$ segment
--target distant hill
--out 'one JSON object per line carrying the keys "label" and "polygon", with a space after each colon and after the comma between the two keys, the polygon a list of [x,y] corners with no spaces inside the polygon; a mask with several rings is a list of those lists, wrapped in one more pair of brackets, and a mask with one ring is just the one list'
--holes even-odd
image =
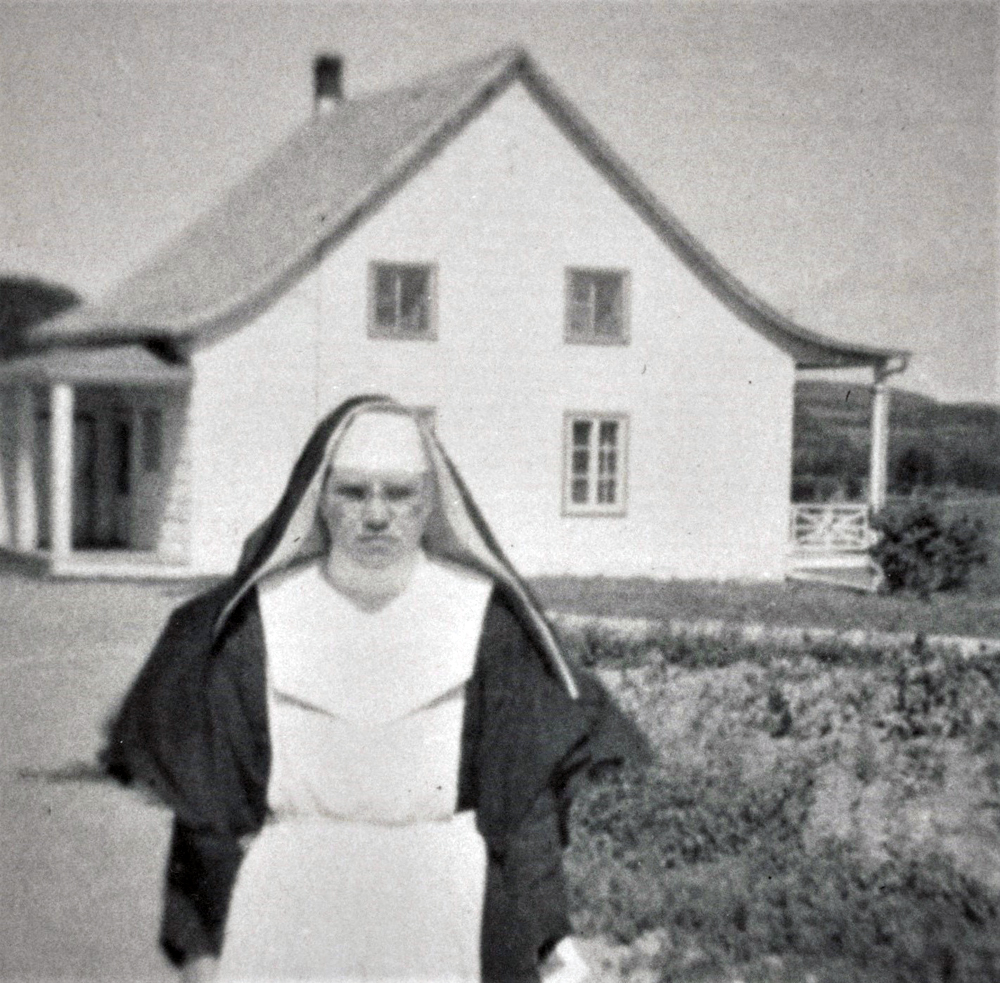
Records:
{"label": "distant hill", "polygon": [[[893,494],[910,494],[916,489],[1000,492],[1000,407],[983,404],[950,404],[901,389],[893,389],[890,414],[889,491]],[[822,380],[801,380],[796,385],[794,437],[795,500],[863,497],[867,481],[870,432],[871,394],[867,386]]]}

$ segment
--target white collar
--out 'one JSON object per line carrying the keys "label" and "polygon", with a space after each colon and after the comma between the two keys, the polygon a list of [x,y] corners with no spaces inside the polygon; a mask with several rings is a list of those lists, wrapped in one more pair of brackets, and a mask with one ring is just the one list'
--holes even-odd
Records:
{"label": "white collar", "polygon": [[406,591],[377,611],[364,611],[328,584],[317,561],[267,579],[260,586],[259,597],[267,652],[268,682],[273,690],[342,718],[368,723],[396,719],[424,706],[467,680],[472,674],[485,611],[493,586],[489,580],[464,568],[421,558]]}

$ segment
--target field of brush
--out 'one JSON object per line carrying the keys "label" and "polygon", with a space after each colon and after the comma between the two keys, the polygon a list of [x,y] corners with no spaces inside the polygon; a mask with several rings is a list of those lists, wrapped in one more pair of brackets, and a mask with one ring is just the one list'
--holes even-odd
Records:
{"label": "field of brush", "polygon": [[1000,663],[917,648],[857,649],[832,645],[787,649],[758,645],[619,635],[593,624],[576,631],[573,643],[650,735],[660,759],[650,770],[624,772],[595,784],[573,807],[573,845],[568,853],[577,928],[604,941],[595,951],[609,976],[630,979],[856,983],[990,983],[1000,975]]}

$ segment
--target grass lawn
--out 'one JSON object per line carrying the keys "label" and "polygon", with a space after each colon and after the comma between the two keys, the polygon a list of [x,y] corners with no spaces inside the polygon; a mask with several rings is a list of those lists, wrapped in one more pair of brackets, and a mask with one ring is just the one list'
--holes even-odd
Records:
{"label": "grass lawn", "polygon": [[862,629],[883,632],[920,632],[931,634],[1000,637],[1000,496],[946,505],[946,515],[965,515],[982,520],[989,560],[986,566],[975,570],[968,590],[934,595],[928,602],[914,597],[868,595],[842,588],[794,582],[694,581],[657,581],[642,579],[539,577],[532,584],[545,606],[553,611],[595,616],[611,616],[690,621],[707,619],[788,626],[829,628],[844,631]]}
{"label": "grass lawn", "polygon": [[935,595],[926,603],[914,597],[868,595],[837,587],[789,582],[658,581],[639,579],[544,577],[531,582],[542,603],[551,611],[595,616],[628,617],[689,621],[713,620],[846,630],[865,629],[874,631],[1000,637],[1000,596],[976,591]]}

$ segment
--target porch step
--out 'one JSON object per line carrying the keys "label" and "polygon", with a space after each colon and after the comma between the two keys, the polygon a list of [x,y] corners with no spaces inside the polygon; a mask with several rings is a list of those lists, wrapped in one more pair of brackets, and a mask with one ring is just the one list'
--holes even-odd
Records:
{"label": "porch step", "polygon": [[850,569],[855,570],[863,570],[872,568],[872,562],[867,552],[863,551],[813,551],[793,549],[789,554],[788,563],[789,568],[798,571]]}
{"label": "porch step", "polygon": [[798,582],[810,582],[839,587],[866,593],[875,593],[882,583],[882,573],[876,565],[868,561],[862,565],[812,566],[797,567],[793,564],[787,575],[786,579]]}
{"label": "porch step", "polygon": [[168,561],[158,557],[154,552],[122,549],[117,550],[76,550],[67,557],[52,561],[48,571],[49,575],[56,578],[74,578],[160,580],[186,579],[193,577],[189,566]]}

